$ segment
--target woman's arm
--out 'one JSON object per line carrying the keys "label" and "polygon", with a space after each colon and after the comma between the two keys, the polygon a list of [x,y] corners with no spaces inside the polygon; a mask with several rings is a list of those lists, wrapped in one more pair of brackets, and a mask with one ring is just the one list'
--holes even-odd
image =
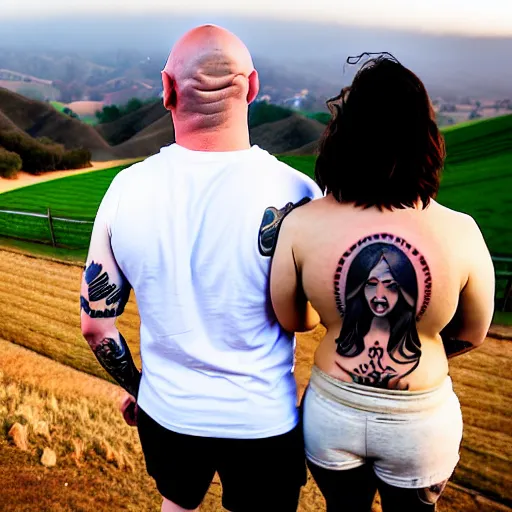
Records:
{"label": "woman's arm", "polygon": [[485,339],[492,320],[494,309],[495,275],[491,257],[481,233],[475,222],[471,218],[471,224],[467,240],[470,253],[470,263],[467,282],[460,294],[457,311],[453,319],[441,333],[446,353],[449,358],[463,354],[481,345]]}
{"label": "woman's arm", "polygon": [[276,317],[283,328],[290,332],[301,332],[313,329],[320,323],[320,317],[308,301],[303,289],[300,274],[300,265],[294,253],[293,241],[298,231],[298,226],[296,222],[296,216],[293,211],[284,220],[280,230],[279,237],[272,262],[271,273],[271,298]]}

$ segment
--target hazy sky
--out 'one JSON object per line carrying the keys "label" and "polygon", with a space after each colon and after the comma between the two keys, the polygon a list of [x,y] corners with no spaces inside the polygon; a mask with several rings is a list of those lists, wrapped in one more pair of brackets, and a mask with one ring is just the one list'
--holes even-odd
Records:
{"label": "hazy sky", "polygon": [[377,26],[409,29],[419,31],[497,36],[512,35],[512,0],[215,0],[213,8],[211,0],[117,0],[1,0],[1,18],[16,18],[31,19],[43,16],[91,14],[142,14],[147,15],[158,12],[173,13],[192,13],[204,16],[207,22],[207,13],[221,13],[237,15],[258,15],[264,17],[336,22],[368,26]]}

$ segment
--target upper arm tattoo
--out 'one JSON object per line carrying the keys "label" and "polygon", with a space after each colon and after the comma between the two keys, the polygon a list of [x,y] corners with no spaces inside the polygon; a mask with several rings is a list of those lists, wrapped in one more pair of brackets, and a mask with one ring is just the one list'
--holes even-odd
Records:
{"label": "upper arm tattoo", "polygon": [[274,254],[277,243],[280,228],[285,217],[293,210],[311,201],[310,197],[305,197],[296,203],[289,202],[284,207],[279,210],[272,206],[266,208],[260,227],[258,238],[258,245],[259,251],[262,256],[270,257]]}
{"label": "upper arm tattoo", "polygon": [[422,351],[416,324],[428,307],[432,290],[432,278],[429,267],[424,257],[403,238],[386,233],[378,233],[361,239],[342,255],[336,269],[334,279],[334,292],[337,309],[344,319],[340,334],[336,341],[338,354],[343,357],[335,362],[344,371],[349,374],[354,382],[376,387],[407,389],[400,381],[418,366]]}
{"label": "upper arm tattoo", "polygon": [[[84,278],[88,288],[88,299],[81,295],[81,306],[85,313],[92,318],[109,318],[116,317],[122,314],[128,300],[130,291],[130,286],[124,277],[121,278],[122,281],[120,285],[111,282],[109,275],[103,268],[101,264],[93,261],[85,269],[84,274]],[[95,309],[91,306],[90,302],[95,302],[105,300],[106,307],[102,309]]]}

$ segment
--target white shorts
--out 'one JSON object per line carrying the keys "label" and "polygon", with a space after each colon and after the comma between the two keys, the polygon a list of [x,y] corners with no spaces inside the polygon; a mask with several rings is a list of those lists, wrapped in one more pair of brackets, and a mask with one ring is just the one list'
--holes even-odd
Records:
{"label": "white shorts", "polygon": [[314,366],[309,386],[304,397],[304,431],[306,455],[311,462],[325,469],[346,470],[357,468],[366,463],[372,463],[377,476],[387,484],[402,488],[424,488],[447,480],[452,474],[459,460],[459,452],[463,427],[460,405],[449,376],[438,388],[420,392],[413,392],[382,389],[338,381]]}

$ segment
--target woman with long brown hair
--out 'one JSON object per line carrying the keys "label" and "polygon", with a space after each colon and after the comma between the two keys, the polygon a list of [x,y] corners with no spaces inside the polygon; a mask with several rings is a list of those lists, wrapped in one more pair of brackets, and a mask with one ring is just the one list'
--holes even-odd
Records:
{"label": "woman with long brown hair", "polygon": [[303,400],[303,423],[308,466],[326,500],[328,511],[369,511],[377,488],[380,492],[384,512],[435,510],[435,504],[458,462],[462,430],[461,410],[449,376],[448,360],[482,344],[492,318],[494,302],[494,271],[489,253],[476,222],[468,216],[444,207],[435,201],[445,156],[445,147],[428,94],[421,80],[388,53],[369,59],[356,74],[352,84],[329,103],[334,114],[321,143],[316,166],[316,179],[326,196],[292,211],[282,224],[272,266],[271,293],[276,316],[284,328],[293,332],[314,326],[314,307],[327,331],[316,352],[310,382]]}

